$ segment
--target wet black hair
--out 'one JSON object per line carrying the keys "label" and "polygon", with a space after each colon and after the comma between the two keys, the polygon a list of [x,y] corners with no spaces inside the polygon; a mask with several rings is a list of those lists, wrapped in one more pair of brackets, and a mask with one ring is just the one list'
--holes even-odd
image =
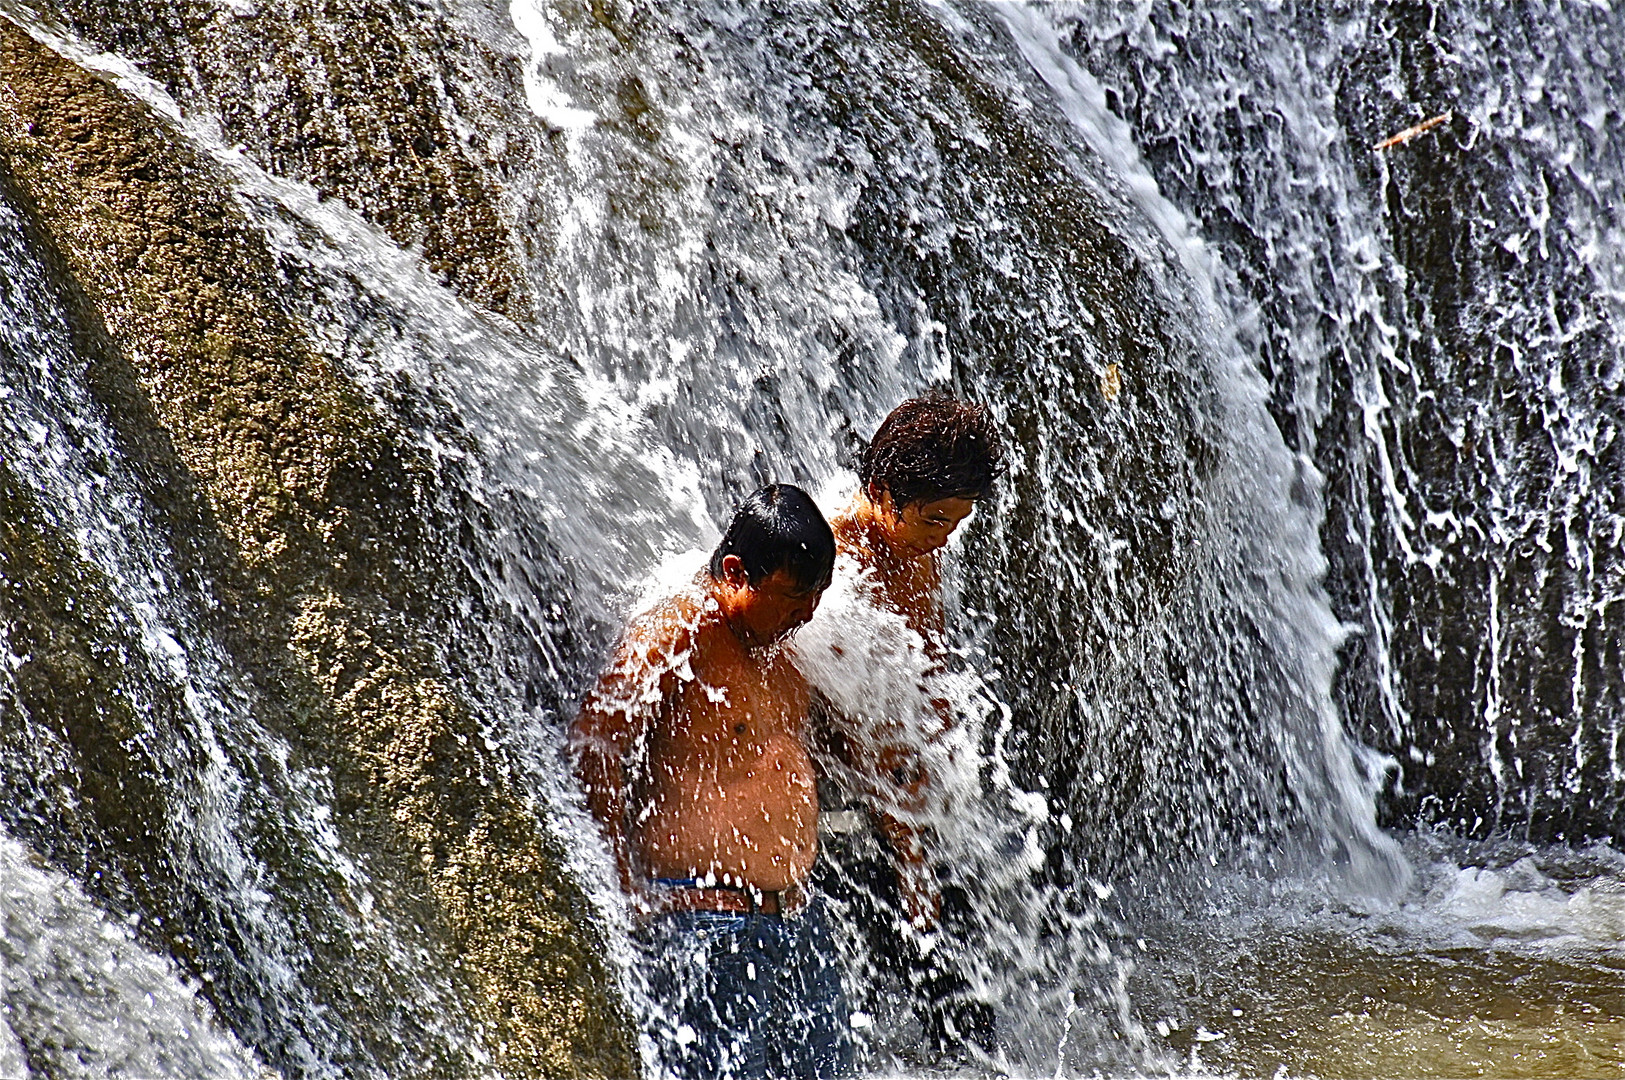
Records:
{"label": "wet black hair", "polygon": [[709,567],[712,578],[721,580],[723,558],[734,554],[742,560],[748,581],[754,586],[779,569],[786,569],[797,588],[806,590],[825,587],[831,579],[836,550],[832,530],[811,497],[803,490],[790,484],[770,484],[755,491],[739,506],[723,538],[711,556]]}
{"label": "wet black hair", "polygon": [[981,500],[991,494],[996,479],[1004,470],[1004,449],[988,410],[982,405],[943,396],[927,396],[904,401],[888,415],[857,462],[857,471],[865,489],[889,493],[896,507],[956,497]]}

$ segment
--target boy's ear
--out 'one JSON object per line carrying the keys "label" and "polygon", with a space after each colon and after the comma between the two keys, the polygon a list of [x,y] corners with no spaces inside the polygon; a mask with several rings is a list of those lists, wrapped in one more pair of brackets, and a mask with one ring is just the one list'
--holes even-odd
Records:
{"label": "boy's ear", "polygon": [[722,577],[729,584],[735,587],[745,587],[749,585],[748,575],[742,560],[738,555],[729,554],[723,557],[721,564]]}

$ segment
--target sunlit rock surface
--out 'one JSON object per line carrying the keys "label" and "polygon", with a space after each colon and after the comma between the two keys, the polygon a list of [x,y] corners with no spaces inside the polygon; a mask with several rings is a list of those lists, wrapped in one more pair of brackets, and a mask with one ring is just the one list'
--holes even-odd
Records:
{"label": "sunlit rock surface", "polygon": [[531,298],[507,224],[507,187],[522,191],[547,130],[540,125],[513,122],[523,94],[517,56],[485,44],[495,27],[497,42],[522,46],[504,11],[495,4],[456,11],[439,6],[376,2],[311,3],[294,0],[246,4],[87,0],[57,5],[54,12],[88,44],[122,55],[162,85],[183,107],[214,117],[225,137],[270,171],[311,183],[320,193],[344,200],[386,231],[399,244],[420,250],[427,265],[471,298],[512,316],[529,315]]}
{"label": "sunlit rock surface", "polygon": [[[12,228],[48,258],[38,290],[67,313],[56,353],[8,354],[13,369],[79,364],[113,427],[113,448],[135,462],[130,498],[148,501],[155,530],[181,553],[178,586],[195,595],[204,641],[171,628],[137,627],[8,467],[5,614],[14,688],[5,731],[14,753],[41,761],[41,771],[8,770],[7,821],[111,905],[149,916],[140,930],[200,978],[227,1021],[281,1068],[620,1076],[631,1068],[618,1004],[583,897],[562,875],[556,841],[454,683],[434,627],[470,599],[458,572],[445,476],[321,354],[277,301],[278,279],[261,237],[246,226],[216,171],[144,105],[2,22],[0,52],[7,88],[0,142],[6,194],[28,218]],[[141,632],[161,635],[182,669],[213,646],[243,675],[218,707],[236,731],[211,731],[193,683],[132,689],[123,663]],[[284,823],[305,783],[322,790],[317,823]],[[235,801],[231,836],[186,819]],[[368,923],[418,930],[410,939],[368,931]],[[251,723],[264,738],[243,746]]]}

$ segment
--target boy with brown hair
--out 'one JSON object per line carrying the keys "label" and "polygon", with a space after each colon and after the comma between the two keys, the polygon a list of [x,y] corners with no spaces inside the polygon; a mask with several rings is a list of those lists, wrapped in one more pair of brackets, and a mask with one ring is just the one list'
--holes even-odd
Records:
{"label": "boy with brown hair", "polygon": [[[987,1053],[993,1048],[991,1007],[968,997],[968,983],[960,974],[919,952],[916,931],[935,931],[942,917],[942,894],[929,851],[928,806],[935,793],[930,757],[941,750],[956,723],[951,706],[935,687],[946,660],[940,557],[951,535],[991,493],[1004,467],[1003,446],[986,407],[939,395],[906,400],[888,415],[856,463],[860,488],[831,522],[839,552],[837,573],[844,606],[809,626],[796,645],[798,661],[818,692],[817,739],[824,777],[825,853],[817,873],[818,885],[850,909],[865,929],[872,958],[926,1001],[921,1032],[936,1054],[962,1052],[967,1040]],[[876,848],[885,848],[890,858],[875,858]]]}

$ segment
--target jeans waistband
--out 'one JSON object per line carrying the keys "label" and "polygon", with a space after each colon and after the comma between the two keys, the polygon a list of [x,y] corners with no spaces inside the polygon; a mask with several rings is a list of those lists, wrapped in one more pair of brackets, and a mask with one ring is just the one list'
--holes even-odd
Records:
{"label": "jeans waistband", "polygon": [[713,879],[683,878],[653,878],[651,884],[658,886],[656,908],[662,911],[693,911],[735,914],[758,914],[778,917],[794,913],[806,905],[806,890],[794,885],[782,890],[763,890],[748,885],[716,884]]}

